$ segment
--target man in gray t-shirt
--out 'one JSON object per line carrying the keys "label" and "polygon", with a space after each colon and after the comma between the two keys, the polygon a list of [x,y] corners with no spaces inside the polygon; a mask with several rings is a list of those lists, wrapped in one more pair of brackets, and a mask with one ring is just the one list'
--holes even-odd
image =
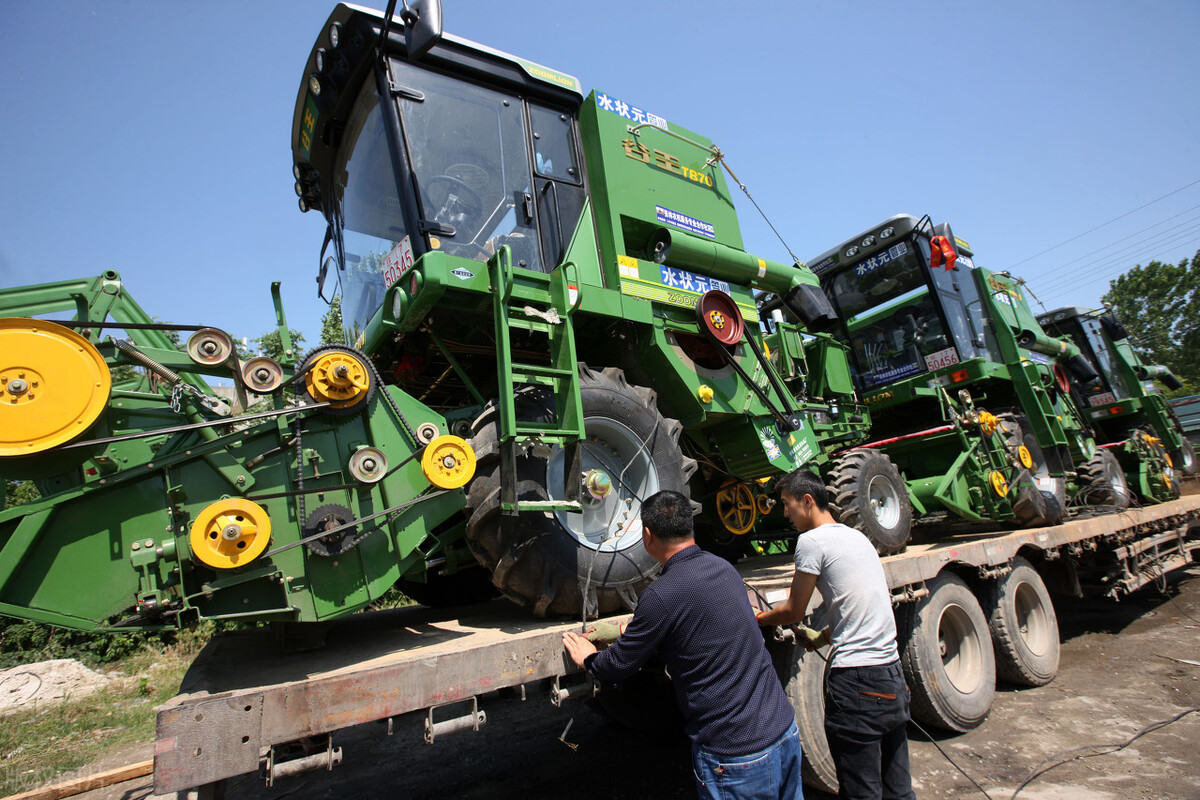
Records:
{"label": "man in gray t-shirt", "polygon": [[861,532],[835,522],[828,507],[828,494],[821,480],[811,472],[799,469],[777,483],[786,516],[800,533],[795,552],[796,570],[788,600],[756,615],[761,626],[796,624],[804,619],[814,589],[819,590],[829,624],[824,633],[834,648],[826,685],[826,735],[838,774],[840,798],[913,800],[906,734],[910,696],[898,659],[895,624],[884,570],[873,546]]}

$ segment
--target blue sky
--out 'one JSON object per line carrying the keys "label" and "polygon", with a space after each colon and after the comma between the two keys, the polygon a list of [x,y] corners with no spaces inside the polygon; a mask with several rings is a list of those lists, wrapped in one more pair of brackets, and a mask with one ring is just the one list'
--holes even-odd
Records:
{"label": "blue sky", "polygon": [[[586,89],[598,88],[713,139],[797,256],[808,259],[895,213],[929,214],[974,246],[977,264],[1023,276],[1044,305],[1097,305],[1110,280],[1136,263],[1187,258],[1200,247],[1200,4],[1193,0],[1009,2],[775,0],[630,3],[444,0],[445,30],[578,76]],[[289,137],[294,103],[306,58],[334,4],[325,0],[207,0],[203,2],[45,0],[6,4],[0,51],[0,133],[6,165],[0,204],[0,287],[88,276],[115,267],[146,311],[166,321],[219,326],[238,336],[256,336],[274,327],[269,282],[281,279],[288,320],[314,345],[324,309],[313,282],[325,223],[317,213],[300,214],[293,191]],[[746,247],[759,255],[785,261],[787,252],[747,201],[738,198]]]}

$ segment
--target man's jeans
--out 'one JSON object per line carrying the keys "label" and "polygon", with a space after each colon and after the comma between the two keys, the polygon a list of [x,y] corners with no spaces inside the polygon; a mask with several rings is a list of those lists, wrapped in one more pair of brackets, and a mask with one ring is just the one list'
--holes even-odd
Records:
{"label": "man's jeans", "polygon": [[916,800],[911,787],[906,726],[909,719],[910,695],[899,662],[878,666],[835,668],[830,670],[826,684],[825,730],[839,781],[839,798],[854,800]]}
{"label": "man's jeans", "polygon": [[780,739],[762,751],[742,756],[727,756],[713,754],[693,743],[692,750],[694,775],[699,797],[703,800],[802,800],[801,765],[801,748],[797,726],[794,721]]}

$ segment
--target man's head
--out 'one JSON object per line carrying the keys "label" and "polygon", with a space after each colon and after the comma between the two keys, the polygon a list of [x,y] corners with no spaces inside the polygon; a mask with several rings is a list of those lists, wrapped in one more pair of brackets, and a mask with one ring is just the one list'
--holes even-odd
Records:
{"label": "man's head", "polygon": [[818,476],[806,469],[798,469],[779,480],[776,486],[784,506],[784,514],[799,532],[804,532],[820,525],[834,521],[829,508],[828,493],[824,484]]}
{"label": "man's head", "polygon": [[676,491],[660,491],[643,501],[640,512],[643,529],[643,544],[649,554],[663,564],[676,552],[694,543],[693,525],[691,504],[685,496]]}
{"label": "man's head", "polygon": [[685,496],[676,491],[660,491],[643,501],[640,513],[644,529],[649,529],[655,537],[666,542],[679,542],[694,538],[691,504]]}

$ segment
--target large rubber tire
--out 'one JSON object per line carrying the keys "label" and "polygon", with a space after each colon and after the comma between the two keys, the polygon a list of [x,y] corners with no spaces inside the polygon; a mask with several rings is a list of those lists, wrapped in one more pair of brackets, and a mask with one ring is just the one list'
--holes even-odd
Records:
{"label": "large rubber tire", "polygon": [[1196,474],[1197,468],[1197,460],[1194,446],[1191,441],[1184,437],[1180,448],[1171,454],[1177,473],[1184,475],[1192,475]]}
{"label": "large rubber tire", "polygon": [[[607,498],[590,504],[585,498],[585,512],[526,512],[516,515],[500,513],[500,463],[495,406],[489,406],[475,422],[471,441],[478,457],[476,476],[468,488],[466,539],[477,560],[491,571],[493,584],[515,602],[532,607],[537,616],[581,615],[593,616],[635,608],[638,594],[658,572],[659,566],[645,551],[641,543],[640,500],[662,489],[688,494],[688,481],[696,462],[683,456],[678,443],[682,427],[658,413],[653,391],[628,385],[621,370],[610,368],[599,372],[580,364],[580,384],[586,437],[582,455],[584,472],[597,468],[610,474],[613,490]],[[517,457],[517,500],[564,499],[562,449],[535,448]]]}
{"label": "large rubber tire", "polygon": [[[778,675],[793,708],[802,746],[802,777],[805,784],[821,791],[836,795],[838,791],[836,767],[829,749],[824,728],[825,708],[825,684],[829,666],[822,656],[828,659],[830,648],[808,653],[801,645],[769,642],[768,648]],[[826,626],[824,608],[818,608],[805,623],[818,630]]]}
{"label": "large rubber tire", "polygon": [[1125,474],[1118,460],[1108,449],[1098,447],[1095,454],[1079,469],[1079,478],[1082,488],[1079,500],[1085,505],[1101,505],[1112,506],[1119,510],[1128,508],[1133,497]]}
{"label": "large rubber tire", "polygon": [[1046,587],[1034,567],[1023,557],[1015,557],[1009,574],[988,583],[984,593],[983,603],[991,633],[996,663],[996,674],[1000,679],[1012,684],[1026,686],[1042,686],[1052,681],[1057,672],[1060,655],[1060,642],[1056,614]]}
{"label": "large rubber tire", "polygon": [[928,596],[902,609],[898,623],[902,665],[912,695],[911,714],[919,722],[952,731],[965,732],[978,726],[989,713],[995,693],[996,666],[986,618],[978,602],[964,581],[952,573],[945,572],[926,582]]}
{"label": "large rubber tire", "polygon": [[1029,473],[1041,498],[1041,503],[1034,498],[1022,497],[1029,490],[1024,480],[1014,481],[1013,490],[1019,493],[1013,504],[1018,523],[1024,527],[1054,526],[1059,524],[1065,515],[1066,500],[1065,483],[1062,478],[1051,478],[1045,456],[1025,415],[1010,411],[997,415],[1007,433],[1006,437],[1011,449],[1022,445],[1028,449],[1034,465]]}
{"label": "large rubber tire", "polygon": [[831,509],[840,522],[863,533],[875,546],[880,555],[903,552],[910,537],[912,525],[912,511],[906,485],[898,469],[888,456],[874,449],[860,449],[847,452],[834,461],[828,473],[828,484]]}

